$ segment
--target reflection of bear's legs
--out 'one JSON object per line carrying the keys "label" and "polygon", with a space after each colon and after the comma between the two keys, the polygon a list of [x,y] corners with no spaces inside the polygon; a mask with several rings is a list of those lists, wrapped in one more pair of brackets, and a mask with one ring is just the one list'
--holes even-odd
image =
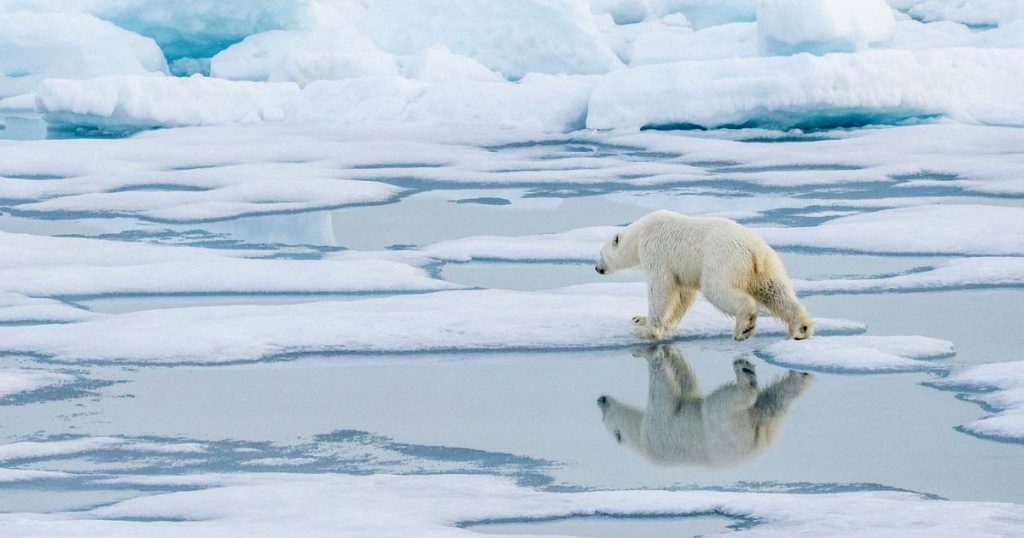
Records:
{"label": "reflection of bear's legs", "polygon": [[704,289],[704,293],[709,302],[727,314],[735,317],[734,339],[740,341],[745,340],[753,334],[756,325],[757,315],[757,303],[751,295],[741,290],[725,286],[715,286]]}
{"label": "reflection of bear's legs", "polygon": [[737,359],[733,364],[736,377],[736,384],[730,383],[725,385],[708,395],[706,400],[708,408],[721,412],[730,412],[751,407],[755,403],[758,393],[756,374],[753,364],[744,359]]}
{"label": "reflection of bear's legs", "polygon": [[676,280],[673,275],[659,275],[648,271],[648,315],[645,320],[641,315],[633,318],[634,328],[637,336],[656,340],[661,338],[666,328],[665,320],[678,309],[681,298]]}
{"label": "reflection of bear's legs", "polygon": [[697,399],[701,397],[696,376],[688,363],[679,351],[673,346],[663,346],[665,350],[664,359],[662,362],[665,377],[674,381],[676,385],[677,395],[682,398]]}

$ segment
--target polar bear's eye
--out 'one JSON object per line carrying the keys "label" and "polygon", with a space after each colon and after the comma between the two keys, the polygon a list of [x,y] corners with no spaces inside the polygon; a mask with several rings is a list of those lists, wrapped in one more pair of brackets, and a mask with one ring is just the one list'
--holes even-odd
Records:
{"label": "polar bear's eye", "polygon": [[612,246],[617,246],[619,242],[619,235],[616,235],[613,240],[612,244],[614,245]]}

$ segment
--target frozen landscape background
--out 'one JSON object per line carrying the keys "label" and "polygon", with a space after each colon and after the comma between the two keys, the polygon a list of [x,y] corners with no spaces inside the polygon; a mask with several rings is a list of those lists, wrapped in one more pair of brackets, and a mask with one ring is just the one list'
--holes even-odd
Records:
{"label": "frozen landscape background", "polygon": [[[1024,531],[1024,330],[1020,330],[1024,260],[1024,2],[1017,0],[500,0],[301,0],[296,1],[0,0],[0,534],[7,536],[474,536],[497,533],[603,536],[764,535],[1020,536]],[[780,252],[802,299],[818,320],[819,336],[804,342],[784,341],[784,327],[765,318],[749,342],[731,341],[732,321],[699,300],[670,344],[652,351],[631,335],[630,317],[647,309],[641,273],[601,278],[591,268],[601,244],[620,227],[656,208],[732,218],[752,227]],[[742,374],[743,361],[755,369],[776,424],[756,448],[738,440],[697,443],[692,431],[668,419],[682,389],[705,395]],[[791,399],[767,386],[802,379]],[[708,432],[735,432],[711,420]]]}

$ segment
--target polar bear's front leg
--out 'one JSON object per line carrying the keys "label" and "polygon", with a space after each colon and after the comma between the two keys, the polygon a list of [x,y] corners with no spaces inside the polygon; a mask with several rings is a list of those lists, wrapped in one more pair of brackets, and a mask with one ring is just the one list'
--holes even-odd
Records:
{"label": "polar bear's front leg", "polygon": [[680,289],[673,275],[655,275],[648,272],[648,317],[638,316],[633,317],[634,331],[638,337],[657,340],[661,339],[665,331],[671,328],[666,324],[679,307],[681,300]]}

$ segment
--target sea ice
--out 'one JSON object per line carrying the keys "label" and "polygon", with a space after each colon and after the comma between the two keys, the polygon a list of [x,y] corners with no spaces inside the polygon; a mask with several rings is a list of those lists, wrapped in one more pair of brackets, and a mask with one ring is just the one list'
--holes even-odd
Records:
{"label": "sea ice", "polygon": [[794,282],[795,286],[803,295],[827,293],[874,293],[947,289],[999,287],[1024,287],[1024,257],[989,257],[985,256],[950,260],[932,267],[922,268],[900,274],[860,278],[839,278],[820,280],[802,280]]}
{"label": "sea ice", "polygon": [[768,243],[776,247],[826,249],[895,254],[1024,255],[1024,208],[962,204],[905,207],[837,218],[814,227],[793,228],[765,227],[755,229]]}
{"label": "sea ice", "polygon": [[[0,232],[0,290],[38,297],[85,296],[117,294],[357,293],[416,292],[450,289],[458,286],[429,277],[424,270],[400,263],[382,260],[299,260],[242,258],[255,252],[240,250],[232,251],[176,246],[137,244],[109,240],[36,236]],[[37,308],[36,316],[54,316],[56,321],[74,321],[88,318],[92,314],[53,304],[40,304],[41,299],[21,300],[18,295],[6,294],[0,296],[21,309],[9,313],[7,308],[0,308],[0,319],[16,315],[25,316],[27,307]]]}
{"label": "sea ice", "polygon": [[994,414],[960,427],[963,431],[980,436],[1009,441],[1024,442],[1024,361],[978,365],[955,371],[946,377],[929,383],[929,385],[947,389],[973,393],[967,398],[982,404],[988,409],[993,410]]}
{"label": "sea ice", "polygon": [[[511,350],[586,349],[643,343],[633,336],[629,315],[646,311],[646,297],[474,290],[450,291],[340,302],[328,301],[289,305],[200,307],[147,310],[57,326],[0,327],[0,352],[39,354],[57,361],[104,361],[138,363],[214,363],[236,361],[253,361],[298,354],[327,353],[389,353],[464,350]],[[703,338],[731,336],[734,322],[702,301],[691,310],[675,335],[681,338]],[[820,334],[862,332],[863,324],[847,320],[817,319]],[[758,327],[759,335],[783,335],[787,329],[775,320],[767,319]]]}
{"label": "sea ice", "polygon": [[898,371],[923,370],[937,367],[927,361],[954,356],[953,344],[947,341],[920,336],[878,336],[856,335],[816,337],[805,341],[788,340],[773,343],[759,350],[758,354],[766,359],[792,368],[865,373],[884,373]]}
{"label": "sea ice", "polygon": [[[94,313],[57,300],[37,297],[30,297],[19,293],[0,291],[0,324],[58,323],[79,321],[95,317]],[[5,250],[0,245],[0,251]]]}
{"label": "sea ice", "polygon": [[869,45],[888,40],[892,35],[895,20],[891,9],[885,0],[763,0],[758,3],[757,26],[761,51],[766,54],[785,55],[806,52],[814,54],[823,54],[835,52],[851,52],[864,49]]}
{"label": "sea ice", "polygon": [[[617,490],[574,492],[540,491],[515,484],[511,479],[467,474],[353,476],[337,474],[234,473],[215,475],[137,477],[138,485],[188,487],[192,490],[144,495],[88,510],[45,514],[0,513],[0,524],[11,534],[26,538],[57,535],[88,537],[150,536],[165,537],[187,534],[194,537],[271,535],[332,536],[464,536],[475,534],[460,525],[499,519],[524,521],[596,515],[633,516],[715,514],[758,522],[752,527],[729,533],[739,536],[874,536],[885,535],[914,537],[949,536],[1010,536],[1024,524],[1024,506],[1005,503],[934,500],[915,493],[875,491],[822,494],[794,494],[712,491]],[[131,486],[132,478],[120,482]]]}
{"label": "sea ice", "polygon": [[[27,392],[65,384],[74,380],[74,376],[67,374],[51,372],[42,370],[20,369],[0,369],[0,399],[19,393]],[[2,455],[0,461],[3,461]]]}

